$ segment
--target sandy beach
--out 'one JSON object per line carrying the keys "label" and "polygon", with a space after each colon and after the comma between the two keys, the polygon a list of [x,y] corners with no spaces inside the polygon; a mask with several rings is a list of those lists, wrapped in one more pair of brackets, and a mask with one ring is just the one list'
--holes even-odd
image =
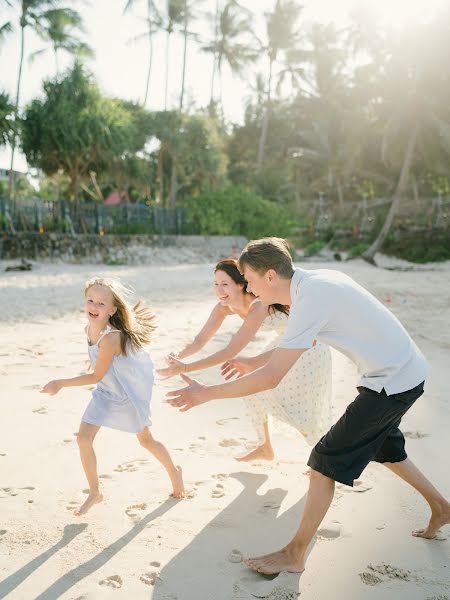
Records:
{"label": "sandy beach", "polygon": [[[0,263],[1,328],[0,333],[0,599],[31,600],[155,599],[160,600],[248,600],[258,598],[319,600],[343,598],[347,600],[442,600],[450,598],[450,527],[435,541],[412,538],[410,531],[427,523],[428,509],[419,496],[379,464],[371,463],[353,489],[338,485],[333,504],[315,539],[305,574],[265,578],[250,571],[240,562],[242,556],[263,554],[287,542],[297,527],[308,485],[305,466],[310,449],[298,435],[285,427],[277,429],[274,436],[275,461],[244,464],[233,459],[251,446],[254,436],[242,399],[214,401],[183,414],[165,404],[165,392],[180,386],[180,379],[156,382],[152,403],[153,434],[165,443],[184,472],[188,498],[180,502],[169,497],[169,482],[161,466],[137,443],[134,435],[103,429],[95,442],[105,501],[80,519],[72,512],[84,500],[86,483],[79,459],[76,438],[80,418],[91,392],[86,388],[66,388],[53,398],[38,392],[49,379],[80,375],[87,359],[82,294],[84,281],[95,274],[118,276],[152,306],[158,318],[158,332],[149,350],[156,365],[162,365],[165,354],[179,348],[197,332],[215,303],[212,288],[212,264],[129,266],[78,265],[35,263],[31,272],[5,272],[6,262]],[[405,270],[372,267],[361,261],[305,264],[306,268],[335,268],[348,273],[385,303],[401,320],[433,366],[425,394],[407,414],[402,425],[410,457],[448,498],[450,494],[449,457],[450,263],[414,267],[385,258],[384,267],[402,266]],[[355,394],[356,371],[350,360],[333,351],[334,418],[338,418]],[[239,317],[231,317],[205,351],[219,349],[239,325]],[[259,334],[245,353],[254,354],[266,344],[268,334]],[[207,383],[218,380],[220,371],[216,368],[200,373],[197,378]]]}

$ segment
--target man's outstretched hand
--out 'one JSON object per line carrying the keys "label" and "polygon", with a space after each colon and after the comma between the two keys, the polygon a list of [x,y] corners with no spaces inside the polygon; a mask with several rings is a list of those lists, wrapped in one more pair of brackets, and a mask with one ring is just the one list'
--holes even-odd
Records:
{"label": "man's outstretched hand", "polygon": [[256,367],[254,363],[253,357],[244,357],[238,356],[234,358],[227,361],[221,365],[221,373],[223,377],[227,380],[231,379],[234,376],[240,377],[251,372],[255,370]]}
{"label": "man's outstretched hand", "polygon": [[194,407],[204,403],[212,399],[210,392],[210,386],[205,386],[194,379],[184,374],[180,374],[183,381],[188,384],[186,387],[166,393],[167,402],[172,406],[180,409],[180,412],[184,412]]}

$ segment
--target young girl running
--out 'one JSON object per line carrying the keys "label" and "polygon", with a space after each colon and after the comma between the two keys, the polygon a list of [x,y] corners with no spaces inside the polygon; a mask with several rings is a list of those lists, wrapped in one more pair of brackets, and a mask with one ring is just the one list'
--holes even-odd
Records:
{"label": "young girl running", "polygon": [[160,442],[154,439],[150,431],[150,402],[154,380],[152,360],[143,347],[148,344],[154,328],[154,317],[147,306],[140,301],[132,308],[125,299],[127,290],[118,281],[102,278],[94,278],[87,282],[85,288],[85,311],[88,321],[86,328],[89,358],[94,372],[73,378],[54,380],[47,383],[41,391],[53,395],[64,387],[98,384],[83,415],[77,438],[82,465],[89,485],[89,496],[75,514],[79,516],[84,514],[94,505],[104,500],[99,488],[96,456],[92,446],[101,425],[136,434],[138,440],[165,468],[171,480],[173,489],[172,495],[177,499],[185,496],[181,468],[175,466],[165,446]]}

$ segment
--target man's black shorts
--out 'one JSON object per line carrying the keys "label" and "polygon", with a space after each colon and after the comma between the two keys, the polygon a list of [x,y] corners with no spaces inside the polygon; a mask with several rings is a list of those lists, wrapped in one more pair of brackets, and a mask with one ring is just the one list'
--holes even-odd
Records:
{"label": "man's black shorts", "polygon": [[405,392],[388,396],[384,389],[379,393],[364,387],[358,387],[358,396],[347,408],[344,414],[312,450],[308,463],[311,468],[336,481],[353,487],[353,479],[357,479],[370,461],[399,463],[407,458],[404,447],[405,439],[398,427],[403,416],[412,405],[424,392],[424,382],[414,388]]}

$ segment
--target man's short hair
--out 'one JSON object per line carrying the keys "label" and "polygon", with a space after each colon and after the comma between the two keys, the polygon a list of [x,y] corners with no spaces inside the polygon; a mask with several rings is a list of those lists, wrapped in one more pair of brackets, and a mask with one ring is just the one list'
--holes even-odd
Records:
{"label": "man's short hair", "polygon": [[283,239],[274,237],[270,237],[251,241],[246,246],[240,256],[239,261],[239,267],[242,273],[246,265],[255,271],[261,274],[265,273],[270,269],[275,270],[280,277],[287,279],[293,277],[294,269],[287,241]]}

